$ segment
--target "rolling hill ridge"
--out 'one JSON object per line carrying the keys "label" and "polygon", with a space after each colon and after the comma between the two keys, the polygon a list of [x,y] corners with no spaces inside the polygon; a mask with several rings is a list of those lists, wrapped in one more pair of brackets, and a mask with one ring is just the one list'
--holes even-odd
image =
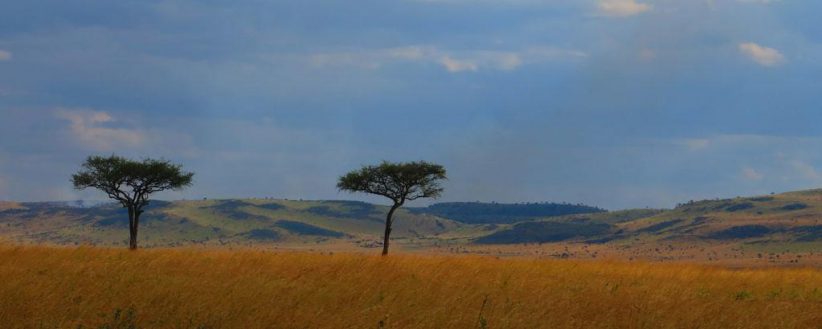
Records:
{"label": "rolling hill ridge", "polygon": [[[435,204],[427,207],[399,209],[392,238],[407,249],[425,249],[447,247],[458,250],[460,246],[481,246],[561,243],[566,244],[604,245],[617,247],[635,244],[667,245],[672,243],[758,245],[775,245],[816,250],[822,245],[822,189],[762,196],[685,202],[672,209],[638,209],[610,211],[583,205],[538,203],[524,204],[505,204],[472,202]],[[141,219],[140,241],[142,246],[223,245],[272,245],[338,248],[370,248],[379,246],[387,207],[356,201],[308,201],[261,199],[229,199],[231,200],[154,201]],[[75,203],[48,202],[44,203],[1,202],[0,207],[0,238],[17,242],[69,244],[122,245],[127,237],[125,211],[113,203],[83,207]]]}

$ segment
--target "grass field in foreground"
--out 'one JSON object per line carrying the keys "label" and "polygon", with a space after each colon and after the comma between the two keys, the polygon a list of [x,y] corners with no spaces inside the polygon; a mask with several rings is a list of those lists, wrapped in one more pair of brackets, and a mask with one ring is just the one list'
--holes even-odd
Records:
{"label": "grass field in foreground", "polygon": [[503,259],[472,256],[435,256],[395,254],[385,257],[356,254],[319,254],[315,253],[178,249],[126,250],[84,247],[68,248],[0,245],[0,324],[5,328],[126,328],[133,324],[138,328],[716,328],[820,328],[822,324],[822,270],[774,268],[735,270],[697,265],[590,261]]}

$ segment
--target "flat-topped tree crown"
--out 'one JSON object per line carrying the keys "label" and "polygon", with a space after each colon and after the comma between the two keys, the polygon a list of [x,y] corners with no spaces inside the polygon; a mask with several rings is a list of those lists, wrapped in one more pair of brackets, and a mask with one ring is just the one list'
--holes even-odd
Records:
{"label": "flat-topped tree crown", "polygon": [[383,255],[387,255],[392,222],[392,217],[396,209],[403,205],[406,201],[410,201],[422,198],[438,198],[444,190],[439,183],[447,178],[445,170],[443,166],[423,161],[400,163],[393,163],[384,161],[379,165],[366,166],[358,170],[353,171],[339,178],[337,185],[338,189],[351,192],[361,192],[383,196],[393,200],[393,205],[387,214],[383,248]]}
{"label": "flat-topped tree crown", "polygon": [[401,205],[406,201],[410,201],[422,198],[438,198],[444,190],[438,183],[446,178],[446,172],[443,166],[423,161],[402,163],[391,163],[384,160],[380,165],[372,166],[366,166],[358,170],[349,173],[341,177],[337,185],[338,189],[353,192],[362,192],[384,196]]}
{"label": "flat-topped tree crown", "polygon": [[143,208],[148,205],[150,194],[166,190],[177,190],[191,185],[194,173],[182,171],[182,167],[165,160],[147,159],[136,161],[114,155],[107,157],[89,156],[82,166],[82,170],[72,176],[72,183],[76,189],[95,188],[100,190],[107,194],[109,198],[116,200],[124,207],[128,209],[129,215],[130,241],[129,245],[131,249],[137,249],[136,239],[139,222],[139,217],[143,212]]}

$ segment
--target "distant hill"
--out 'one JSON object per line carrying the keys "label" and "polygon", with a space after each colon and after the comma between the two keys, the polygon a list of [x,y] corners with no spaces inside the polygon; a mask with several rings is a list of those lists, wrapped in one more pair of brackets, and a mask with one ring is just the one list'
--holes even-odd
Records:
{"label": "distant hill", "polygon": [[632,234],[659,239],[684,240],[690,239],[735,240],[757,242],[787,241],[800,242],[822,241],[822,190],[809,190],[764,196],[741,198],[695,201],[679,205],[675,209],[650,217],[626,223],[620,226],[624,234]]}
{"label": "distant hill", "polygon": [[[778,245],[785,250],[822,250],[822,189],[754,197],[686,202],[673,209],[637,209],[608,212],[593,206],[542,203],[530,204],[502,204],[471,202],[441,203],[422,208],[399,209],[392,237],[403,248],[424,250],[470,246],[509,245],[528,243],[556,243],[607,244],[615,248],[645,243],[666,246],[670,243],[762,246]],[[358,201],[309,201],[258,199],[168,201],[154,201],[142,217],[139,239],[142,246],[223,245],[261,244],[299,246],[309,248],[323,244],[331,248],[371,248],[380,246],[387,207]],[[70,244],[124,245],[128,236],[126,211],[115,204],[92,205],[60,202],[34,203],[1,202],[0,207],[0,241]]]}
{"label": "distant hill", "polygon": [[554,203],[516,203],[512,204],[498,203],[466,202],[451,202],[447,203],[437,203],[424,208],[411,208],[412,213],[428,214],[468,224],[507,224],[540,218],[577,214],[596,213],[605,212],[605,210],[595,207],[578,204]]}
{"label": "distant hill", "polygon": [[592,243],[651,241],[736,242],[750,244],[772,244],[813,243],[822,247],[822,189],[755,197],[694,201],[682,204],[671,210],[636,210],[547,218],[536,221],[519,223],[476,239],[476,243],[489,244],[543,243],[562,241],[578,241]]}
{"label": "distant hill", "polygon": [[587,214],[579,214],[546,218],[538,220],[517,223],[507,228],[477,239],[475,242],[485,244],[547,243],[571,240],[586,240],[595,239],[605,241],[611,240],[617,230],[617,224],[623,223],[658,215],[665,212],[665,210],[651,209],[637,209],[609,212],[602,212]]}
{"label": "distant hill", "polygon": [[[387,207],[353,201],[309,201],[246,199],[228,200],[176,201],[172,202],[152,201],[141,219],[139,238],[143,246],[171,246],[206,243],[219,244],[267,243],[315,243],[335,239],[380,241]],[[46,242],[64,244],[87,243],[109,245],[121,245],[127,236],[127,215],[125,210],[116,204],[79,207],[74,203],[56,202],[28,203],[7,203],[0,204],[0,237],[21,242]],[[422,214],[413,214],[401,208],[395,216],[394,236],[398,238],[413,238],[437,235],[444,232],[457,230],[463,225],[450,220]]]}

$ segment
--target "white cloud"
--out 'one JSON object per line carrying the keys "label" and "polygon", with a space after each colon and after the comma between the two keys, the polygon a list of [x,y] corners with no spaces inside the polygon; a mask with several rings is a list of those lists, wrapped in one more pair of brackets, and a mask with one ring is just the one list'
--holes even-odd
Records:
{"label": "white cloud", "polygon": [[415,2],[437,4],[478,4],[501,5],[538,5],[555,4],[560,2],[560,0],[410,0],[408,1]]}
{"label": "white cloud", "polygon": [[578,50],[572,50],[550,47],[531,47],[521,53],[527,63],[534,63],[552,60],[563,59],[579,59],[586,58],[589,56],[586,52]]}
{"label": "white cloud", "polygon": [[385,50],[385,54],[392,58],[403,59],[412,61],[422,59],[431,49],[427,47],[413,46],[409,46],[403,47],[392,48]]}
{"label": "white cloud", "polygon": [[740,51],[757,63],[764,66],[771,67],[779,65],[785,62],[783,54],[776,49],[763,46],[752,42],[744,43],[738,45]]}
{"label": "white cloud", "polygon": [[580,51],[573,51],[544,47],[535,47],[519,51],[491,51],[487,50],[473,51],[448,52],[439,59],[439,63],[450,72],[473,71],[477,71],[481,69],[491,69],[505,71],[511,71],[519,68],[524,65],[536,64],[559,59],[587,58],[588,54]]}
{"label": "white cloud", "polygon": [[499,54],[496,54],[494,59],[496,63],[498,68],[504,70],[512,70],[518,67],[523,64],[523,61],[519,54],[513,53],[503,53]]}
{"label": "white cloud", "polygon": [[600,0],[598,7],[601,14],[608,16],[613,16],[624,17],[636,15],[649,11],[652,7],[650,5],[636,2],[636,0]]}
{"label": "white cloud", "polygon": [[678,141],[678,144],[684,145],[688,150],[693,151],[697,151],[705,149],[709,147],[711,143],[711,139],[701,138],[694,138],[692,139],[686,139]]}
{"label": "white cloud", "polygon": [[0,61],[6,61],[11,60],[13,56],[12,53],[6,50],[4,50],[0,49]]}
{"label": "white cloud", "polygon": [[803,178],[810,180],[818,181],[822,176],[813,166],[803,161],[799,160],[794,160],[790,162],[791,167]]}
{"label": "white cloud", "polygon": [[788,143],[793,143],[809,141],[817,141],[814,139],[792,139],[784,137],[766,135],[744,134],[725,134],[723,135],[716,135],[675,140],[674,143],[684,147],[691,151],[709,150],[714,151],[723,151],[732,148],[767,148],[776,147]]}
{"label": "white cloud", "polygon": [[523,64],[523,60],[520,54],[513,52],[481,51],[475,51],[473,52],[465,52],[458,56],[450,55],[443,55],[438,61],[448,72],[477,71],[481,68],[487,68],[508,71],[516,69]]}
{"label": "white cloud", "polygon": [[59,109],[55,111],[56,117],[69,121],[69,129],[71,136],[85,147],[98,151],[112,151],[124,147],[138,147],[143,145],[147,138],[145,133],[139,130],[113,126],[118,121],[108,113],[100,111],[82,110]]}
{"label": "white cloud", "polygon": [[747,3],[766,4],[770,4],[774,3],[781,2],[781,0],[737,0],[738,2]]}
{"label": "white cloud", "polygon": [[756,170],[750,167],[743,167],[741,173],[743,178],[750,181],[759,181],[763,179],[764,175]]}
{"label": "white cloud", "polygon": [[310,56],[310,61],[312,65],[320,67],[329,66],[351,66],[370,69],[377,69],[390,62],[403,61],[418,61],[430,56],[437,51],[429,47],[419,46],[410,46],[406,47],[400,47],[361,51],[335,52],[314,54]]}
{"label": "white cloud", "polygon": [[456,72],[469,71],[477,71],[477,64],[473,62],[466,60],[460,60],[454,59],[448,56],[445,56],[440,59],[440,64],[447,70],[452,73]]}
{"label": "white cloud", "polygon": [[323,53],[311,55],[309,62],[315,67],[340,66],[348,66],[369,69],[378,69],[388,64],[406,62],[429,63],[437,64],[452,73],[477,71],[487,69],[507,71],[514,70],[525,65],[565,59],[579,59],[588,57],[586,52],[548,47],[533,47],[518,51],[478,50],[445,50],[430,46],[408,46],[404,47],[376,49],[330,53]]}

